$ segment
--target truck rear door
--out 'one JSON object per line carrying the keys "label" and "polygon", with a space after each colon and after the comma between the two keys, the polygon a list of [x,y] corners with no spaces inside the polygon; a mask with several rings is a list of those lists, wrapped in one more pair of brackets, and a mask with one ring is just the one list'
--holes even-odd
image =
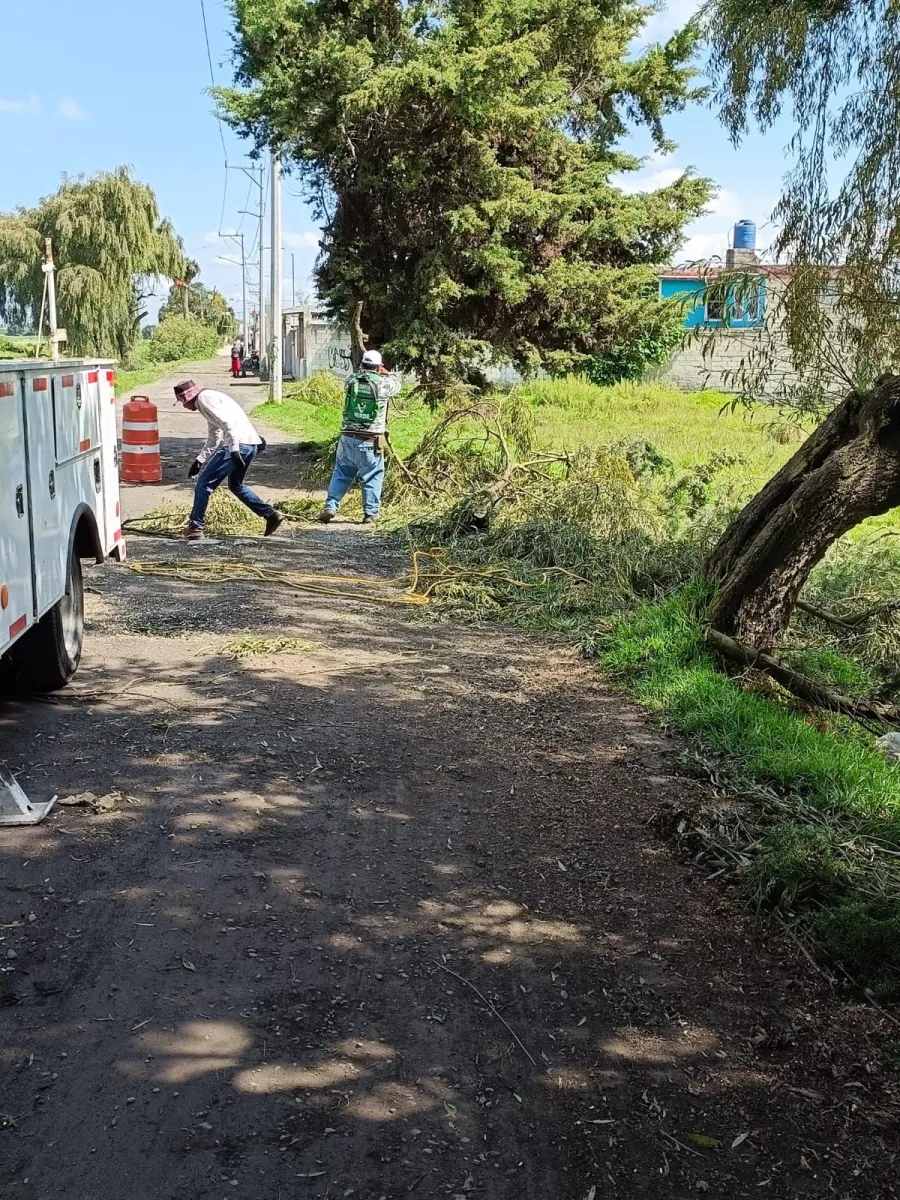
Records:
{"label": "truck rear door", "polygon": [[32,579],[27,458],[23,410],[22,381],[20,376],[0,371],[0,653],[33,623],[34,605]]}

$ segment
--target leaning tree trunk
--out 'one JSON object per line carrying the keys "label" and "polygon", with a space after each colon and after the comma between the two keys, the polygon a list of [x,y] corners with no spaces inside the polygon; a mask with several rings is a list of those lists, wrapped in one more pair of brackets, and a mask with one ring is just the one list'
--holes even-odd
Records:
{"label": "leaning tree trunk", "polygon": [[884,376],[868,394],[851,393],[732,522],[715,547],[706,565],[706,575],[719,587],[710,615],[712,627],[767,654],[778,647],[796,600],[811,571],[838,538],[865,519],[900,505],[900,376]]}
{"label": "leaning tree trunk", "polygon": [[363,301],[357,301],[354,305],[351,316],[350,326],[351,342],[351,361],[354,371],[359,370],[366,350],[365,342],[361,324]]}

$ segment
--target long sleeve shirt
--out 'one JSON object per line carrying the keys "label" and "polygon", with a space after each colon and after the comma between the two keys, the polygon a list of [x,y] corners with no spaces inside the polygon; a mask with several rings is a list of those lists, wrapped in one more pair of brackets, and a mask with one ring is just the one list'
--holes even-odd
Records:
{"label": "long sleeve shirt", "polygon": [[229,453],[239,452],[240,445],[260,445],[262,440],[244,411],[233,398],[222,392],[204,388],[197,397],[197,409],[208,422],[208,439],[196,459],[202,464],[221,446],[225,446]]}

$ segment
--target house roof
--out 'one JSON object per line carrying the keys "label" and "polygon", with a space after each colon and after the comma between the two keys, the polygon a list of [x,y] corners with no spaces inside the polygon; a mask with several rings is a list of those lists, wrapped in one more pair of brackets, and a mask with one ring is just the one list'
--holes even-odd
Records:
{"label": "house roof", "polygon": [[[727,270],[718,262],[694,262],[663,269],[660,273],[660,279],[691,280],[703,281],[723,273]],[[794,270],[791,265],[761,264],[747,265],[741,273],[758,274],[774,278],[790,278]],[[733,270],[742,271],[741,267]]]}

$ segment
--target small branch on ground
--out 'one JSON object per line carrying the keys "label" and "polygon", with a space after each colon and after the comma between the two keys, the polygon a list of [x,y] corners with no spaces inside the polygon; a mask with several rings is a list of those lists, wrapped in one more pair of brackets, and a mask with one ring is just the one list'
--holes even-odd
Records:
{"label": "small branch on ground", "polygon": [[481,993],[479,989],[466,978],[447,967],[438,960],[433,960],[436,966],[470,988],[488,1008],[491,1012],[509,1031],[522,1051],[534,1066],[538,1065],[510,1024],[506,1020],[491,1002]]}

